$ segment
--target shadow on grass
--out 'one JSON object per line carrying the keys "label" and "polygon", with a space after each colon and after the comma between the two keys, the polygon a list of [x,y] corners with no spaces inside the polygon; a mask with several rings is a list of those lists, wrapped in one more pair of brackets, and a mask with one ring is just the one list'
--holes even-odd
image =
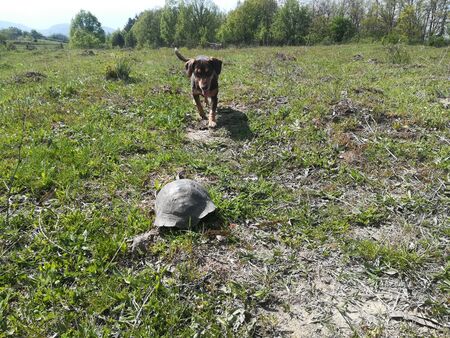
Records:
{"label": "shadow on grass", "polygon": [[231,107],[226,107],[218,108],[217,123],[217,128],[223,128],[227,130],[230,136],[234,140],[247,140],[253,138],[253,132],[249,129],[248,118],[246,114]]}

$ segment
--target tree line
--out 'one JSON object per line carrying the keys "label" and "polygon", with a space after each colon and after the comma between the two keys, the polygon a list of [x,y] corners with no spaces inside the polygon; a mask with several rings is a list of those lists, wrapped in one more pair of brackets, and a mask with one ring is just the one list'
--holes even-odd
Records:
{"label": "tree line", "polygon": [[314,0],[307,4],[302,4],[297,0],[242,0],[235,9],[226,14],[220,11],[212,0],[167,0],[163,8],[148,10],[130,19],[124,29],[116,32],[110,36],[111,45],[120,47],[205,46],[212,42],[228,45],[294,45],[328,43],[338,43],[363,39],[374,40],[403,41],[409,43],[447,43],[450,29],[449,16],[449,0]]}
{"label": "tree line", "polygon": [[[70,33],[70,46],[81,48],[90,48],[106,46],[136,48],[149,47],[154,48],[180,46],[193,47],[214,44],[241,46],[252,45],[306,45],[340,43],[360,40],[414,43],[427,43],[437,46],[448,45],[450,32],[449,9],[449,0],[313,0],[306,4],[302,4],[297,0],[241,0],[234,9],[227,13],[222,12],[212,0],[167,0],[163,8],[149,9],[128,20],[124,28],[107,36],[101,27],[100,23],[92,13],[82,10],[72,19]],[[13,34],[18,32],[9,31]]]}

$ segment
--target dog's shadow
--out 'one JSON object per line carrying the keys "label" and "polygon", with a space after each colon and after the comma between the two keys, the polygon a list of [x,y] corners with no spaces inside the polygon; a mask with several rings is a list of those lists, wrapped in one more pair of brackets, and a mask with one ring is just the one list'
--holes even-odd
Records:
{"label": "dog's shadow", "polygon": [[224,128],[232,139],[240,141],[250,139],[254,136],[249,126],[247,114],[228,106],[218,108],[218,112],[216,121],[217,123],[217,128]]}

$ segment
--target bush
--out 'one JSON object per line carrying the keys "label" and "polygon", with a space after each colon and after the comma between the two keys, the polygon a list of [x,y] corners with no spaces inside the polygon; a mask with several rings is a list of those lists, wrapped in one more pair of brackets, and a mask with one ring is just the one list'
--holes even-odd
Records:
{"label": "bush", "polygon": [[7,42],[6,43],[6,49],[9,51],[16,50],[17,48],[15,44],[13,42],[9,41]]}
{"label": "bush", "polygon": [[406,64],[410,63],[411,59],[410,55],[406,49],[404,45],[400,44],[396,43],[398,44],[388,44],[386,47],[386,53],[387,51],[389,61],[394,64]]}
{"label": "bush", "polygon": [[395,32],[392,32],[382,38],[382,44],[385,45],[390,45],[404,43],[408,41],[408,38],[405,36]]}
{"label": "bush", "polygon": [[330,28],[332,36],[333,41],[338,43],[345,42],[349,40],[355,35],[356,29],[352,23],[350,19],[344,17],[338,16],[332,20]]}
{"label": "bush", "polygon": [[438,48],[445,47],[449,45],[450,44],[450,40],[446,39],[442,36],[431,36],[428,41],[429,46],[432,46]]}
{"label": "bush", "polygon": [[118,58],[115,63],[116,64],[111,65],[107,65],[105,73],[105,76],[107,80],[125,80],[123,81],[129,80],[130,76],[129,75],[131,72],[131,67],[132,69],[130,62],[125,58]]}
{"label": "bush", "polygon": [[111,34],[111,46],[114,47],[118,47],[123,48],[125,45],[125,39],[121,31],[117,31]]}

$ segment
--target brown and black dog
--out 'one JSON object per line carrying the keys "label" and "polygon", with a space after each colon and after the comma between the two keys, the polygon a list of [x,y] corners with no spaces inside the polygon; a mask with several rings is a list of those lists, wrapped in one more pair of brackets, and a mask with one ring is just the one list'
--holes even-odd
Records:
{"label": "brown and black dog", "polygon": [[202,120],[207,118],[200,101],[200,95],[204,96],[206,101],[210,98],[210,109],[208,119],[208,126],[212,128],[216,127],[216,112],[218,101],[218,76],[221,72],[222,66],[222,61],[216,58],[212,58],[204,56],[198,56],[195,58],[188,59],[181,55],[177,48],[175,48],[175,54],[180,60],[185,62],[185,66],[186,72],[191,81],[192,95]]}

